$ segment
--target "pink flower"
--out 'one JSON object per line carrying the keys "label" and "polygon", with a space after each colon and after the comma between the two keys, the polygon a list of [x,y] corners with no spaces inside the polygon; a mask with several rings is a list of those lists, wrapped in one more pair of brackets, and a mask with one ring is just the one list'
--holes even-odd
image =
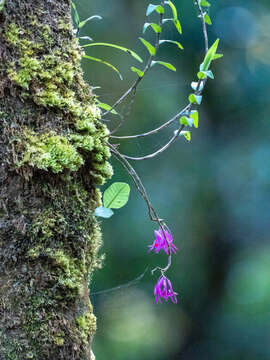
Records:
{"label": "pink flower", "polygon": [[[168,256],[169,254],[169,248],[170,248],[172,252],[176,253],[176,250],[178,250],[174,244],[173,243],[173,239],[172,234],[168,231],[164,230],[164,232],[160,226],[159,230],[155,231],[157,230],[154,231],[155,235],[155,239],[152,245],[149,246],[149,251],[151,251],[154,249],[156,253],[159,253],[160,250],[164,250],[164,251]],[[169,243],[169,247],[168,245]]]}
{"label": "pink flower", "polygon": [[172,286],[171,281],[164,276],[162,275],[158,280],[154,288],[154,295],[156,303],[162,303],[162,298],[168,301],[168,299],[172,299],[171,300],[175,305],[177,302],[177,297],[175,296],[179,295],[175,292],[173,290]]}

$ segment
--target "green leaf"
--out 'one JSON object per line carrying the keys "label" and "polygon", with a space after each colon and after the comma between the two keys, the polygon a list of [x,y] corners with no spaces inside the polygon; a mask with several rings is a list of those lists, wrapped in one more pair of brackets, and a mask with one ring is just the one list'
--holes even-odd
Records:
{"label": "green leaf", "polygon": [[83,55],[83,58],[89,59],[89,60],[101,63],[111,68],[112,69],[116,72],[117,72],[121,80],[123,80],[123,78],[121,74],[117,68],[111,64],[101,59],[86,55]]}
{"label": "green leaf", "polygon": [[161,33],[162,29],[161,26],[155,23],[145,23],[143,27],[143,33],[146,33],[144,32],[148,29],[147,28],[151,27],[155,32],[156,33]]}
{"label": "green leaf", "polygon": [[197,110],[193,110],[190,112],[190,116],[193,120],[193,124],[195,128],[198,128],[199,120],[199,114]]}
{"label": "green leaf", "polygon": [[109,188],[108,187],[104,193],[103,198],[104,207],[117,209],[123,207],[128,201],[130,192],[130,188],[128,184],[120,182],[115,182],[117,183],[113,183]]}
{"label": "green leaf", "polygon": [[215,54],[213,58],[213,60],[215,60],[223,57],[223,54]]}
{"label": "green leaf", "polygon": [[189,98],[190,103],[191,103],[195,104],[200,105],[202,101],[202,96],[193,94],[191,94],[190,93]]}
{"label": "green leaf", "polygon": [[210,70],[209,70],[205,72],[208,78],[214,79],[214,76],[212,71]]}
{"label": "green leaf", "polygon": [[139,38],[140,40],[147,49],[150,55],[153,56],[155,55],[156,51],[154,46],[144,39],[144,38],[141,37]]}
{"label": "green leaf", "polygon": [[198,79],[202,80],[206,78],[207,78],[206,72],[205,71],[201,71],[197,73],[197,75]]}
{"label": "green leaf", "polygon": [[111,110],[112,108],[111,106],[105,103],[99,102],[98,101],[97,106],[107,111],[111,112],[111,113],[116,115],[118,114],[116,110],[115,109]]}
{"label": "green leaf", "polygon": [[155,11],[160,14],[164,14],[164,9],[161,5],[157,5],[149,4],[147,8],[146,15],[147,16],[148,16]]}
{"label": "green leaf", "polygon": [[174,19],[174,24],[180,35],[181,33],[182,35],[182,28],[179,20],[177,18],[175,21]]}
{"label": "green leaf", "polygon": [[177,45],[179,49],[183,50],[184,49],[182,45],[177,41],[169,40],[161,40],[160,39],[159,44],[167,43],[171,43]]}
{"label": "green leaf", "polygon": [[200,83],[199,88],[198,87],[198,82],[192,82],[191,84],[191,88],[195,91],[202,91],[204,86],[203,82]]}
{"label": "green leaf", "polygon": [[86,23],[94,19],[96,19],[101,20],[102,18],[102,17],[98,15],[94,15],[90,17],[85,20],[81,21],[78,25],[78,29],[81,29],[84,25],[85,27]]}
{"label": "green leaf", "polygon": [[137,60],[142,63],[143,61],[140,56],[133,51],[127,48],[114,44],[109,43],[105,43],[101,42],[103,43],[93,43],[84,45],[83,47],[101,46],[105,46],[114,48],[118,49],[127,53]]}
{"label": "green leaf", "polygon": [[204,16],[204,20],[206,24],[211,25],[212,25],[212,22],[210,17],[209,14],[205,13]]}
{"label": "green leaf", "polygon": [[173,1],[165,1],[165,4],[169,5],[172,11],[174,21],[175,20],[179,19],[178,18],[177,10],[175,6],[172,2]]}
{"label": "green leaf", "polygon": [[77,25],[78,26],[80,22],[80,20],[78,12],[76,6],[74,2],[72,2],[72,6],[74,13],[74,18]]}
{"label": "green leaf", "polygon": [[114,213],[111,209],[104,207],[101,206],[101,207],[96,208],[94,212],[95,216],[105,218],[110,218]]}
{"label": "green leaf", "polygon": [[200,5],[203,7],[209,7],[212,5],[206,0],[200,0]]}
{"label": "green leaf", "polygon": [[4,7],[5,3],[5,0],[0,0],[0,11],[2,11]]}
{"label": "green leaf", "polygon": [[167,62],[159,61],[152,61],[151,66],[155,66],[153,65],[157,64],[161,65],[173,71],[176,71],[176,68],[171,64]]}
{"label": "green leaf", "polygon": [[189,126],[192,127],[193,123],[193,119],[187,116],[182,116],[180,119],[180,124],[185,126]]}
{"label": "green leaf", "polygon": [[201,71],[197,73],[198,79],[202,80],[208,77],[209,78],[214,79],[214,76],[211,70],[207,70],[209,71]]}
{"label": "green leaf", "polygon": [[140,77],[143,77],[144,76],[144,72],[135,67],[131,67],[131,70],[136,73],[138,73],[136,74]]}
{"label": "green leaf", "polygon": [[200,70],[203,71],[208,71],[209,67],[210,67],[211,63],[214,59],[214,57],[215,57],[219,42],[219,39],[217,39],[209,49],[205,56],[204,60],[200,67]]}
{"label": "green leaf", "polygon": [[190,142],[191,140],[191,135],[190,131],[181,131],[180,136],[184,136],[186,140]]}

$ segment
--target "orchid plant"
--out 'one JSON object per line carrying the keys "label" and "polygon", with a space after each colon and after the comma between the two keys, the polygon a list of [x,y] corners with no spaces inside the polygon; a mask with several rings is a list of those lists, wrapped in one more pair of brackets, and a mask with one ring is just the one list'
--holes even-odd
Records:
{"label": "orchid plant", "polygon": [[[171,281],[165,276],[172,263],[172,257],[178,249],[174,243],[172,234],[164,220],[161,220],[151,202],[141,179],[130,162],[151,159],[162,153],[182,137],[189,141],[191,140],[191,132],[186,128],[199,128],[199,114],[197,109],[201,105],[203,92],[207,79],[214,79],[214,75],[210,68],[213,61],[223,56],[217,53],[219,38],[209,48],[207,26],[212,24],[209,12],[211,4],[206,0],[194,0],[198,10],[198,16],[201,21],[204,40],[204,46],[205,56],[199,68],[196,81],[191,82],[192,93],[188,97],[188,103],[181,111],[158,127],[147,132],[139,134],[122,136],[114,135],[122,126],[126,119],[118,110],[119,105],[128,99],[134,99],[137,88],[153,66],[159,65],[172,71],[176,71],[175,66],[168,62],[158,59],[159,48],[165,44],[173,44],[183,51],[183,47],[179,41],[161,38],[164,27],[172,24],[179,36],[182,35],[182,28],[177,9],[172,0],[162,0],[157,4],[149,4],[145,12],[148,18],[157,16],[159,21],[155,22],[151,19],[143,25],[143,34],[150,30],[155,33],[155,41],[153,45],[143,37],[138,38],[147,51],[149,55],[145,61],[134,51],[116,44],[93,42],[91,37],[80,37],[79,32],[86,23],[94,19],[102,19],[97,15],[92,16],[85,20],[81,21],[75,5],[73,2],[74,17],[76,28],[74,32],[82,41],[86,40],[91,42],[81,45],[86,49],[90,49],[96,46],[106,46],[125,52],[130,55],[140,63],[144,63],[143,68],[131,67],[131,71],[135,73],[137,78],[125,92],[111,105],[99,101],[98,105],[102,110],[102,121],[109,121],[108,117],[117,115],[120,119],[118,126],[114,129],[110,129],[108,136],[108,146],[115,157],[123,166],[131,177],[137,189],[146,203],[150,220],[158,224],[158,230],[154,230],[155,238],[153,244],[149,246],[149,251],[154,251],[156,254],[163,250],[168,259],[166,267],[157,267],[151,271],[153,275],[158,270],[160,275],[154,288],[154,295],[156,303],[161,303],[163,299],[167,301],[171,300],[175,305],[177,301],[177,294],[173,289]],[[148,154],[142,157],[136,157],[124,154],[119,149],[119,144],[113,144],[113,140],[130,140],[155,134],[173,123],[178,123],[178,128],[166,144],[152,154]],[[127,203],[130,192],[130,185],[123,183],[114,183],[103,193],[103,205],[95,210],[95,215],[106,219],[113,215],[113,209],[119,209]],[[122,78],[120,71],[113,65],[104,60],[85,54],[84,57],[89,60],[98,62],[110,67]]]}

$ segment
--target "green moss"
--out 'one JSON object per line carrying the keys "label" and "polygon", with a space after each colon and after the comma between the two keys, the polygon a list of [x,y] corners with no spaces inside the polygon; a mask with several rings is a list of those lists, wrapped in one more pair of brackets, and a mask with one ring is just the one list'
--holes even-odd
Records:
{"label": "green moss", "polygon": [[[89,92],[83,80],[80,67],[82,53],[77,41],[73,39],[63,53],[57,47],[53,49],[50,54],[40,55],[42,48],[42,43],[32,41],[29,34],[11,23],[6,33],[7,40],[13,45],[20,55],[18,63],[10,62],[7,69],[8,76],[13,83],[21,89],[20,96],[26,98],[31,98],[37,105],[58,110],[65,114],[74,130],[68,134],[59,134],[51,132],[36,135],[32,130],[26,130],[23,142],[26,144],[22,161],[17,164],[19,167],[27,165],[56,173],[63,172],[64,170],[77,171],[85,162],[85,157],[93,159],[93,165],[89,173],[96,184],[102,184],[113,175],[112,169],[107,161],[110,157],[110,152],[106,144],[107,128],[98,122],[100,115],[100,110],[93,101],[93,96],[89,97]],[[50,38],[51,30],[48,25],[38,26],[37,18],[31,18],[31,23],[40,29],[40,38],[48,42]],[[79,149],[89,152],[89,155],[83,155],[77,150]],[[31,92],[27,91],[31,88]]]}
{"label": "green moss", "polygon": [[6,34],[6,36],[8,40],[12,45],[16,45],[18,43],[19,37],[19,28],[15,25],[17,24],[12,23],[8,26],[5,36]]}
{"label": "green moss", "polygon": [[96,332],[96,318],[92,311],[92,309],[90,305],[89,304],[89,308],[87,312],[86,312],[81,316],[76,319],[76,321],[81,332],[82,337],[85,342],[85,343],[89,343],[89,339],[91,338],[92,334]]}
{"label": "green moss", "polygon": [[56,134],[52,132],[40,135],[39,136],[32,132],[27,131],[25,135],[25,141],[26,147],[23,159],[18,165],[21,166],[26,163],[33,167],[45,170],[50,170],[54,173],[57,173],[67,169],[74,171],[78,170],[84,163],[82,156],[77,152],[76,147],[69,142],[68,138]]}
{"label": "green moss", "polygon": [[[81,70],[82,51],[76,40],[72,40],[69,16],[63,17],[63,3],[56,12],[59,20],[50,27],[52,15],[41,25],[40,11],[33,11],[33,15],[19,18],[18,24],[8,24],[9,18],[5,19],[2,35],[7,45],[3,69],[8,77],[9,96],[5,103],[11,102],[0,115],[5,123],[12,124],[6,137],[9,148],[8,167],[12,171],[16,167],[16,188],[20,196],[11,203],[9,216],[14,219],[14,231],[8,230],[7,235],[0,240],[4,262],[8,264],[6,287],[0,291],[0,310],[4,309],[5,317],[0,320],[0,354],[9,360],[58,358],[67,358],[72,353],[76,359],[89,359],[89,345],[96,328],[96,320],[89,302],[88,282],[93,271],[101,265],[103,257],[97,254],[101,243],[101,232],[93,210],[101,204],[101,195],[95,184],[103,184],[112,174],[112,169],[108,162],[110,151],[106,144],[108,130],[100,121],[100,111],[88,85],[84,82]],[[11,235],[11,245],[5,240]],[[28,7],[27,3],[21,2],[24,9]],[[2,328],[9,338],[1,333]],[[4,114],[9,113],[8,122]]]}
{"label": "green moss", "polygon": [[65,341],[63,337],[59,336],[55,336],[54,339],[55,344],[59,346],[63,346],[64,342]]}

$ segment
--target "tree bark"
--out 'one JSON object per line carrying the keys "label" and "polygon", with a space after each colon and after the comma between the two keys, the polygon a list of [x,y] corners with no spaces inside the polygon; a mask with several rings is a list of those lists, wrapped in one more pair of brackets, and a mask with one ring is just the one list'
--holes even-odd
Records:
{"label": "tree bark", "polygon": [[100,114],[90,87],[83,80],[80,64],[82,53],[77,41],[73,36],[70,12],[71,0],[6,0],[5,8],[0,13],[0,360],[93,359],[91,343],[96,327],[96,321],[89,298],[88,285],[90,276],[94,269],[100,266],[101,260],[97,253],[101,243],[100,229],[93,213],[94,209],[100,205],[100,192],[95,188],[113,174],[108,161],[110,153],[106,145],[107,128],[99,122]]}

